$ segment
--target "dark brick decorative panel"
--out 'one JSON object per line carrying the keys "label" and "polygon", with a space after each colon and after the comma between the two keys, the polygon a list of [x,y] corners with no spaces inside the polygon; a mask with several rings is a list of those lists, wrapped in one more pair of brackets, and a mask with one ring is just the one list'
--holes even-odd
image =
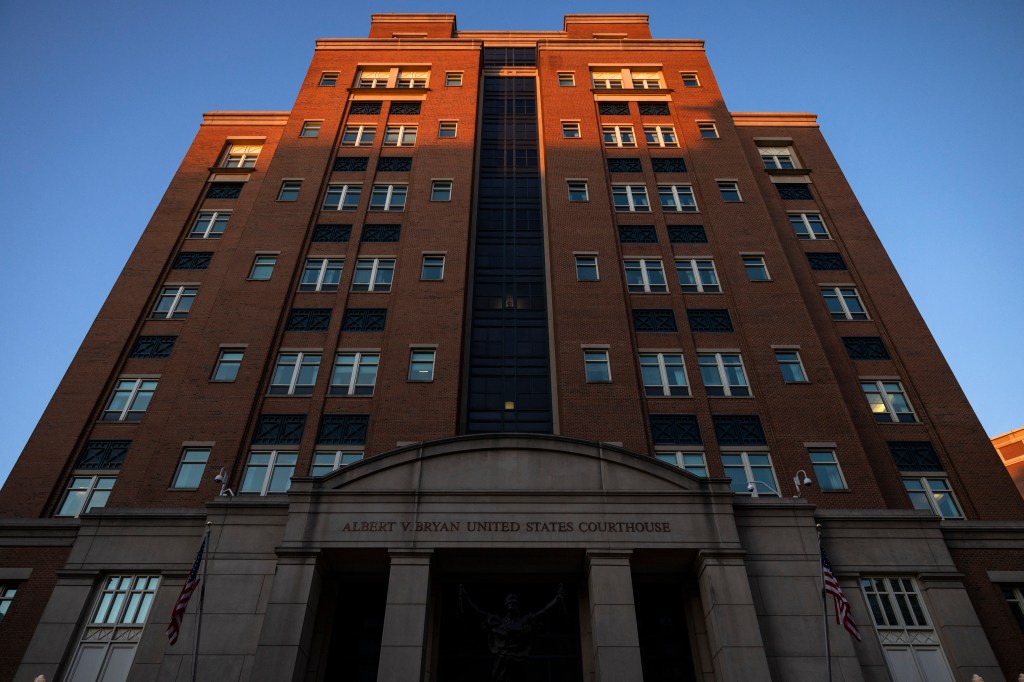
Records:
{"label": "dark brick decorative panel", "polygon": [[840,253],[836,252],[830,252],[826,253],[808,253],[807,258],[811,269],[824,271],[829,270],[848,270],[845,262]]}
{"label": "dark brick decorative panel", "polygon": [[387,310],[383,308],[366,308],[362,309],[350,309],[345,311],[342,327],[342,331],[383,331],[385,327],[387,315]]}
{"label": "dark brick decorative panel", "polygon": [[807,184],[776,184],[781,199],[786,200],[813,200],[813,197]]}
{"label": "dark brick decorative panel", "polygon": [[669,309],[641,309],[632,311],[635,332],[677,332],[677,327],[673,310]]}
{"label": "dark brick decorative panel", "polygon": [[166,358],[170,356],[176,341],[176,336],[171,335],[169,336],[139,336],[136,340],[128,357],[135,358]]}
{"label": "dark brick decorative panel", "polygon": [[940,471],[944,469],[932,444],[928,441],[888,441],[888,445],[890,452],[899,471]]}
{"label": "dark brick decorative panel", "polygon": [[172,265],[172,269],[179,270],[204,270],[208,268],[213,256],[213,252],[178,252]]}
{"label": "dark brick decorative panel", "polygon": [[716,435],[719,445],[736,445],[740,446],[755,445],[766,445],[767,441],[758,415],[716,415],[712,417]]}
{"label": "dark brick decorative panel", "polygon": [[210,183],[206,196],[209,199],[234,199],[239,197],[245,183],[218,182]]}
{"label": "dark brick decorative panel", "polygon": [[606,102],[604,103],[599,103],[599,115],[629,115],[629,107],[627,102]]}
{"label": "dark brick decorative panel", "polygon": [[392,102],[390,105],[390,114],[395,115],[418,115],[421,111],[421,102]]}
{"label": "dark brick decorative panel", "polygon": [[355,114],[376,115],[380,114],[382,103],[380,102],[354,102],[350,108],[350,113]]}
{"label": "dark brick decorative panel", "polygon": [[626,225],[618,227],[619,233],[619,238],[621,243],[657,243],[657,234],[654,225]]}
{"label": "dark brick decorative panel", "polygon": [[691,331],[698,332],[730,332],[734,331],[730,316],[728,310],[722,309],[691,309],[687,311],[687,315]]}
{"label": "dark brick decorative panel", "polygon": [[653,439],[656,445],[702,445],[702,439],[696,415],[674,414],[651,414],[650,421]]}
{"label": "dark brick decorative panel", "polygon": [[657,102],[639,102],[638,105],[640,115],[645,116],[666,116],[670,115],[669,105],[667,103]]}
{"label": "dark brick decorative panel", "polygon": [[300,444],[303,435],[306,419],[306,415],[288,414],[262,414],[259,418],[253,437],[253,444]]}
{"label": "dark brick decorative panel", "polygon": [[77,460],[75,468],[89,470],[106,470],[121,469],[132,441],[128,440],[91,440],[86,443]]}
{"label": "dark brick decorative panel", "polygon": [[680,157],[664,157],[660,158],[652,158],[652,167],[655,172],[686,172],[687,170],[684,158]]}
{"label": "dark brick decorative panel", "polygon": [[849,358],[855,360],[886,360],[891,358],[884,343],[880,337],[866,336],[868,337],[841,337]]}
{"label": "dark brick decorative panel", "polygon": [[407,172],[412,170],[412,157],[381,157],[378,162],[378,172]]}
{"label": "dark brick decorative panel", "polygon": [[316,444],[327,445],[360,445],[366,443],[369,415],[361,414],[346,414],[344,415],[323,415],[320,425]]}
{"label": "dark brick decorative panel", "polygon": [[333,166],[333,171],[337,172],[358,171],[366,171],[368,168],[368,157],[349,157],[336,157]]}
{"label": "dark brick decorative panel", "polygon": [[708,239],[705,229],[702,225],[681,225],[677,226],[669,225],[667,228],[670,243],[707,243]]}
{"label": "dark brick decorative panel", "polygon": [[323,331],[327,329],[331,318],[331,308],[294,308],[290,311],[286,326],[286,331]]}
{"label": "dark brick decorative panel", "polygon": [[400,238],[400,234],[401,226],[397,224],[379,224],[375,225],[364,225],[360,239],[361,242],[398,242]]}
{"label": "dark brick decorative panel", "polygon": [[642,172],[642,166],[639,158],[608,158],[608,168],[609,172],[621,172],[638,173]]}
{"label": "dark brick decorative panel", "polygon": [[349,242],[351,235],[352,225],[334,224],[318,224],[315,227],[311,242]]}

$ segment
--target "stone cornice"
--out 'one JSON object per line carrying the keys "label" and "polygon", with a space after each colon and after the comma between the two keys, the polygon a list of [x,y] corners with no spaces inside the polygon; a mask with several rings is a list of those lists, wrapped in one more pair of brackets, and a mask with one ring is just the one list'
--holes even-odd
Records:
{"label": "stone cornice", "polygon": [[818,127],[816,114],[801,112],[732,112],[731,115],[736,126],[761,126],[765,127],[776,126],[801,127]]}
{"label": "stone cornice", "polygon": [[290,115],[290,111],[212,111],[203,113],[203,120],[202,125],[277,125],[281,126],[285,125]]}

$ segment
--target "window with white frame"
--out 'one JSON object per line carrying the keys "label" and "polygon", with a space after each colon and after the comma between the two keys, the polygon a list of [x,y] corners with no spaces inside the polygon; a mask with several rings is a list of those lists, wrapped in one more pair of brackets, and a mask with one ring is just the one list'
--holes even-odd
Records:
{"label": "window with white frame", "polygon": [[903,483],[914,508],[919,510],[928,511],[935,515],[949,519],[960,519],[964,516],[957,502],[947,477],[943,475],[908,476],[904,474]]}
{"label": "window with white frame", "polygon": [[337,72],[322,72],[319,84],[322,87],[332,87],[336,86],[338,78],[340,74]]}
{"label": "window with white frame", "polygon": [[434,378],[434,371],[436,351],[432,349],[413,348],[410,353],[410,357],[408,381],[413,382],[431,382]]}
{"label": "window with white frame", "polygon": [[302,292],[332,292],[338,290],[343,270],[344,260],[339,258],[308,258],[305,263],[298,290]]}
{"label": "window with white frame", "polygon": [[562,134],[563,138],[573,139],[577,139],[581,138],[580,122],[574,121],[562,121],[561,125],[562,127]]}
{"label": "window with white frame", "polygon": [[362,186],[357,184],[329,184],[324,200],[322,210],[329,211],[356,211],[361,197]]}
{"label": "window with white frame", "polygon": [[880,379],[881,380],[862,380],[861,385],[876,421],[884,423],[905,423],[916,422],[917,418],[907,398],[903,387],[900,381]]}
{"label": "window with white frame", "polygon": [[304,121],[300,131],[299,138],[318,138],[323,122],[319,120],[307,120]]}
{"label": "window with white frame", "polygon": [[691,185],[659,185],[658,190],[659,198],[662,210],[672,212],[698,212],[697,206]]}
{"label": "window with white frame", "polygon": [[624,259],[624,264],[627,288],[630,293],[667,293],[668,287],[661,259],[642,259]]}
{"label": "window with white frame", "polygon": [[825,491],[846,490],[847,486],[838,462],[834,449],[830,448],[809,448],[808,453],[815,476],[815,480],[820,489]]}
{"label": "window with white frame", "polygon": [[461,87],[463,83],[463,72],[446,72],[445,79],[445,87]]}
{"label": "window with white frame", "polygon": [[422,258],[420,279],[424,281],[440,281],[444,279],[445,256],[442,254],[424,254]]}
{"label": "window with white frame", "polygon": [[348,351],[339,351],[336,356],[328,394],[337,395],[368,396],[373,394],[377,376],[380,356],[378,352]]}
{"label": "window with white frame", "polygon": [[373,186],[370,199],[369,211],[404,211],[408,189],[407,184],[381,184]]}
{"label": "window with white frame", "polygon": [[277,255],[256,255],[252,268],[248,279],[261,281],[270,280],[272,276],[273,270],[276,264]]}
{"label": "window with white frame", "polygon": [[431,188],[431,201],[451,201],[452,198],[453,180],[433,180]]}
{"label": "window with white frame", "polygon": [[558,85],[561,87],[571,87],[575,86],[574,72],[558,72]]}
{"label": "window with white frame", "polygon": [[725,476],[731,479],[730,486],[734,493],[740,494],[758,496],[766,494],[781,496],[772,465],[770,454],[766,451],[744,451],[740,452],[722,452],[722,459]]}
{"label": "window with white frame", "polygon": [[676,259],[675,264],[679,284],[684,293],[721,293],[721,288],[713,260],[709,258],[690,258],[686,259]]}
{"label": "window with white frame", "polygon": [[17,587],[15,585],[7,583],[0,583],[0,622],[2,622],[10,608],[17,591]]}
{"label": "window with white frame", "polygon": [[740,353],[709,352],[707,353],[698,353],[698,364],[707,396],[751,396]]}
{"label": "window with white frame", "polygon": [[318,373],[321,359],[321,353],[291,352],[284,352],[279,354],[272,376],[269,393],[273,395],[308,395],[312,394]]}
{"label": "window with white frame", "polygon": [[202,211],[197,217],[189,234],[189,238],[196,239],[219,239],[223,234],[227,226],[231,213],[230,211]]}
{"label": "window with white frame", "polygon": [[588,184],[586,180],[567,180],[568,196],[568,200],[571,202],[585,202],[589,201]]}
{"label": "window with white frame", "polygon": [[183,490],[197,490],[202,482],[202,478],[210,453],[210,448],[204,448],[188,447],[183,450],[181,459],[177,468],[172,485],[172,489]]}
{"label": "window with white frame", "polygon": [[785,383],[807,383],[808,379],[801,360],[798,349],[793,348],[777,348],[774,352],[776,360]]}
{"label": "window with white frame", "polygon": [[865,320],[870,319],[859,297],[857,289],[852,286],[835,286],[833,287],[822,287],[821,291],[829,311],[833,320]]}
{"label": "window with white frame", "polygon": [[575,262],[577,281],[599,281],[598,263],[596,255],[575,255]]}
{"label": "window with white frame", "polygon": [[282,182],[277,199],[277,201],[284,202],[294,202],[298,200],[300,193],[302,184],[302,180],[287,180]]}
{"label": "window with white frame", "polygon": [[383,142],[383,146],[391,146],[402,147],[415,145],[418,130],[418,126],[414,125],[392,125],[386,127]]}
{"label": "window with white frame", "polygon": [[387,88],[389,83],[390,75],[390,69],[380,70],[359,70],[357,81],[357,88]]}
{"label": "window with white frame", "polygon": [[759,147],[758,150],[762,160],[765,169],[770,170],[785,170],[797,168],[794,155],[791,148],[787,147]]}
{"label": "window with white frame", "polygon": [[612,195],[615,212],[648,212],[651,210],[647,193],[647,188],[643,185],[612,185]]}
{"label": "window with white frame", "polygon": [[310,475],[314,477],[324,476],[342,467],[362,460],[364,455],[363,451],[351,450],[334,450],[332,451],[318,451],[314,453]]}
{"label": "window with white frame", "polygon": [[297,461],[297,452],[293,452],[273,450],[257,450],[250,453],[239,489],[239,493],[251,493],[261,495],[276,493],[285,493],[290,487],[291,480]]}
{"label": "window with white frame", "polygon": [[739,191],[737,182],[733,181],[718,181],[717,183],[722,200],[729,203],[742,202],[742,198]]}
{"label": "window with white frame", "polygon": [[116,480],[116,474],[97,474],[93,475],[73,475],[55,516],[58,517],[77,517],[94,509],[105,507]]}
{"label": "window with white frame", "polygon": [[244,354],[244,348],[222,348],[219,353],[211,379],[211,381],[224,382],[232,382],[236,380]]}
{"label": "window with white frame", "polygon": [[606,125],[601,127],[605,147],[636,147],[636,142],[632,126],[626,125]]}
{"label": "window with white frame", "polygon": [[1002,588],[1003,595],[1020,628],[1024,631],[1024,590],[1019,586],[1015,586],[1009,585]]}
{"label": "window with white frame", "polygon": [[440,138],[452,139],[457,137],[458,123],[455,121],[439,121],[438,136]]}
{"label": "window with white frame", "polygon": [[352,291],[363,292],[390,292],[392,285],[395,263],[395,258],[362,258],[357,260],[353,276]]}
{"label": "window with white frame", "polygon": [[376,126],[372,125],[347,125],[342,133],[341,146],[351,146],[355,147],[362,146],[370,146],[374,143],[376,134]]}
{"label": "window with white frame", "polygon": [[227,149],[222,160],[221,166],[225,168],[232,168],[249,169],[254,168],[257,159],[262,149],[262,144],[244,143],[239,144],[231,144]]}
{"label": "window with white frame", "polygon": [[708,139],[717,139],[719,136],[716,124],[713,122],[698,122],[697,127],[701,138]]}
{"label": "window with white frame", "polygon": [[656,452],[656,458],[660,461],[676,466],[696,475],[702,477],[709,477],[705,454],[699,451],[671,451],[665,450]]}
{"label": "window with white frame", "polygon": [[640,352],[639,359],[645,394],[649,397],[678,396],[689,396],[690,392],[682,353],[648,352]]}
{"label": "window with white frame", "polygon": [[632,70],[630,72],[633,88],[640,89],[658,89],[662,88],[661,73],[657,71],[648,71]]}
{"label": "window with white frame", "polygon": [[590,349],[584,348],[584,359],[585,375],[587,383],[607,383],[611,382],[610,366],[608,350],[604,349]]}
{"label": "window with white frame", "polygon": [[657,125],[653,126],[644,126],[644,132],[645,140],[648,146],[665,147],[679,147],[678,140],[673,126],[664,126]]}
{"label": "window with white frame", "polygon": [[790,222],[798,238],[802,240],[829,240],[831,238],[819,213],[808,213],[801,212],[788,214]]}
{"label": "window with white frame", "polygon": [[158,384],[158,379],[136,378],[118,379],[115,385],[114,390],[101,416],[102,421],[137,421],[141,420],[150,403]]}
{"label": "window with white frame", "polygon": [[613,71],[591,71],[592,87],[595,89],[623,89],[622,70],[617,70]]}
{"label": "window with white frame", "polygon": [[399,88],[414,89],[423,89],[427,87],[429,76],[429,71],[404,70],[399,70],[396,86]]}
{"label": "window with white frame", "polygon": [[770,281],[771,278],[767,269],[764,257],[759,255],[743,255],[742,258],[743,265],[749,281],[753,282],[764,281]]}
{"label": "window with white frame", "polygon": [[699,87],[700,85],[698,77],[696,73],[692,72],[681,72],[681,77],[684,87]]}
{"label": "window with white frame", "polygon": [[198,286],[186,285],[171,285],[162,288],[151,316],[154,319],[183,319],[187,316],[198,293]]}

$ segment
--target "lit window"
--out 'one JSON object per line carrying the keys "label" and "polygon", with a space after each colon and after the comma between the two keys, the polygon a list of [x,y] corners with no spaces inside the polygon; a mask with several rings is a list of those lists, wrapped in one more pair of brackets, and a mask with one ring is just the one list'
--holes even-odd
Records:
{"label": "lit window", "polygon": [[189,238],[197,239],[218,239],[223,235],[230,217],[230,212],[214,212],[204,211],[199,214],[189,234]]}
{"label": "lit window", "polygon": [[211,450],[203,448],[185,448],[171,487],[175,489],[194,490],[199,488],[208,459]]}
{"label": "lit window", "polygon": [[789,213],[789,220],[798,238],[802,240],[829,240],[830,236],[823,222],[821,215],[817,213]]}
{"label": "lit window", "polygon": [[337,291],[342,274],[344,261],[341,259],[323,258],[306,259],[298,290],[302,292],[328,292]]}
{"label": "lit window", "polygon": [[599,277],[597,259],[597,257],[592,255],[575,255],[576,276],[578,281],[598,281]]}
{"label": "lit window", "polygon": [[585,202],[589,201],[588,189],[588,185],[587,181],[575,180],[577,181],[567,181],[568,189],[568,200],[571,202]]}
{"label": "lit window", "polygon": [[585,374],[587,383],[609,383],[611,380],[610,371],[609,356],[607,350],[600,350],[584,349]]}
{"label": "lit window", "polygon": [[658,353],[640,353],[639,358],[645,393],[649,397],[674,396],[689,396],[690,394],[682,353]]}
{"label": "lit window", "polygon": [[389,292],[391,289],[395,264],[395,259],[371,258],[365,258],[357,260],[353,278],[352,291],[361,292]]}
{"label": "lit window", "polygon": [[17,590],[14,585],[6,584],[0,584],[0,622],[2,622],[8,611],[13,601]]}
{"label": "lit window", "polygon": [[678,147],[678,141],[673,126],[644,126],[644,133],[646,142],[649,146],[666,147]]}
{"label": "lit window", "polygon": [[411,352],[409,370],[408,381],[413,382],[429,382],[434,380],[435,351],[426,349],[413,349]]}
{"label": "lit window", "polygon": [[322,121],[316,120],[308,120],[304,122],[300,131],[300,138],[318,138],[322,125]]}
{"label": "lit window", "polygon": [[445,138],[449,139],[457,137],[458,122],[454,121],[439,121],[438,138]]}
{"label": "lit window", "polygon": [[705,456],[703,452],[687,452],[679,451],[675,452],[661,451],[656,453],[656,458],[660,461],[668,463],[683,469],[698,476],[705,477],[709,477]]}
{"label": "lit window", "polygon": [[797,167],[794,161],[794,156],[791,149],[787,147],[760,147],[758,150],[762,160],[765,169],[770,170],[789,169],[793,169]]}
{"label": "lit window", "polygon": [[254,263],[249,276],[249,280],[270,280],[272,276],[273,270],[276,264],[277,257],[273,255],[257,255],[254,260]]}
{"label": "lit window", "polygon": [[625,259],[624,263],[627,287],[628,291],[632,293],[666,293],[668,288],[661,259]]}
{"label": "lit window", "polygon": [[463,83],[463,72],[446,72],[445,82],[445,86],[450,87],[461,87]]}
{"label": "lit window", "polygon": [[347,211],[353,211],[357,209],[361,196],[361,185],[339,184],[329,184],[322,208],[322,210]]}
{"label": "lit window", "polygon": [[239,168],[246,169],[253,168],[262,148],[262,144],[234,144],[229,146],[222,161],[222,167],[227,168]]}
{"label": "lit window", "polygon": [[781,496],[774,474],[769,452],[756,452],[722,453],[722,459],[725,476],[731,479],[730,484],[732,491],[738,494],[750,494],[756,497],[765,494]]}
{"label": "lit window", "polygon": [[60,506],[55,516],[60,517],[77,517],[93,509],[105,507],[117,476],[97,476],[73,476]]}
{"label": "lit window", "polygon": [[390,70],[381,70],[377,71],[367,70],[363,70],[358,73],[357,84],[357,88],[387,88],[390,75]]}
{"label": "lit window", "polygon": [[682,72],[681,76],[684,87],[699,87],[700,85],[698,78],[696,73],[690,72]]}
{"label": "lit window", "polygon": [[580,123],[572,121],[562,121],[562,134],[563,138],[575,139],[579,139],[581,136]]}
{"label": "lit window", "polygon": [[558,85],[561,87],[571,87],[575,86],[574,72],[558,72]]}
{"label": "lit window", "polygon": [[421,280],[435,281],[439,281],[443,280],[445,259],[445,255],[434,255],[424,254],[422,259],[421,272]]}
{"label": "lit window", "polygon": [[273,493],[285,493],[289,488],[297,460],[297,452],[282,452],[275,450],[268,451],[254,451],[250,453],[239,490],[240,493],[252,493],[262,495]]}
{"label": "lit window", "polygon": [[714,264],[713,259],[680,259],[675,261],[678,280],[683,292],[688,293],[720,293],[721,289]]}
{"label": "lit window", "polygon": [[861,385],[876,421],[886,423],[905,423],[916,422],[917,418],[905,394],[901,382],[889,380],[876,380],[874,381],[861,381]]}
{"label": "lit window", "polygon": [[595,89],[623,89],[622,75],[621,71],[613,71],[603,72],[595,71],[591,72],[592,86]]}
{"label": "lit window", "polygon": [[758,281],[770,281],[770,277],[763,256],[757,256],[751,255],[742,257],[743,264],[749,281],[753,282]]}
{"label": "lit window", "polygon": [[698,124],[698,128],[701,138],[708,139],[715,139],[719,137],[716,124],[712,122],[702,122]]}
{"label": "lit window", "polygon": [[330,395],[350,395],[367,396],[373,394],[379,365],[379,353],[349,352],[339,352],[336,356],[329,391]]}
{"label": "lit window", "polygon": [[410,71],[400,70],[398,75],[397,84],[398,88],[422,89],[427,87],[429,72]]}
{"label": "lit window", "polygon": [[736,182],[728,181],[720,181],[717,183],[723,202],[741,202],[742,199]]}
{"label": "lit window", "polygon": [[637,89],[659,89],[662,87],[661,82],[661,76],[660,72],[649,72],[631,71],[631,78],[633,87]]}
{"label": "lit window", "polygon": [[698,358],[698,364],[705,389],[708,396],[751,396],[740,354],[731,353],[699,353]]}
{"label": "lit window", "polygon": [[324,476],[342,467],[363,460],[363,452],[359,451],[340,451],[319,451],[314,453],[312,467],[309,475],[315,477]]}
{"label": "lit window", "polygon": [[322,72],[319,85],[323,87],[332,87],[336,86],[339,75],[339,72]]}
{"label": "lit window", "polygon": [[615,126],[602,126],[602,132],[605,147],[635,147],[636,143],[632,126]]}
{"label": "lit window", "polygon": [[855,287],[835,286],[837,287],[822,287],[821,291],[833,320],[865,320],[869,318]]}
{"label": "lit window", "polygon": [[408,187],[404,184],[388,184],[386,185],[374,185],[371,194],[369,210],[374,211],[403,211],[405,206]]}
{"label": "lit window", "polygon": [[318,373],[321,357],[320,353],[312,353],[298,352],[294,353],[281,353],[278,357],[271,381],[269,393],[273,395],[308,395],[312,394]]}
{"label": "lit window", "polygon": [[798,351],[794,349],[779,349],[775,351],[775,356],[785,383],[804,383],[808,382]]}
{"label": "lit window", "polygon": [[149,404],[158,385],[158,381],[154,379],[119,379],[116,384],[112,395],[101,417],[102,421],[137,421],[141,420]]}
{"label": "lit window", "polygon": [[244,354],[243,349],[222,349],[219,354],[211,379],[212,381],[231,382],[236,380]]}
{"label": "lit window", "polygon": [[450,201],[452,198],[452,194],[453,182],[450,180],[432,180],[431,197],[431,201]]}
{"label": "lit window", "polygon": [[298,200],[302,184],[302,181],[299,180],[283,181],[276,201],[287,202],[293,202]]}
{"label": "lit window", "polygon": [[833,449],[810,449],[809,455],[815,475],[815,479],[820,489],[828,491],[833,490],[845,490],[847,487]]}
{"label": "lit window", "polygon": [[410,146],[414,146],[416,141],[418,126],[413,125],[409,126],[404,125],[386,127],[383,142],[383,146],[395,146],[399,147]]}
{"label": "lit window", "polygon": [[685,212],[697,212],[698,210],[691,185],[658,185],[658,192],[662,210],[666,211]]}
{"label": "lit window", "polygon": [[612,185],[613,203],[616,211],[621,212],[650,212],[650,206],[646,187],[643,185]]}
{"label": "lit window", "polygon": [[376,127],[371,125],[350,125],[345,128],[342,135],[341,146],[371,146],[375,140],[376,131]]}

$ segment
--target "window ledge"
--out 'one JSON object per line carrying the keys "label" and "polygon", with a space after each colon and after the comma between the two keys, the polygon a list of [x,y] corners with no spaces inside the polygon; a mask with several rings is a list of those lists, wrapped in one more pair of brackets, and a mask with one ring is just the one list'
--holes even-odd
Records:
{"label": "window ledge", "polygon": [[208,171],[213,174],[220,175],[247,175],[256,171],[256,167],[250,168],[222,167],[214,166],[208,168]]}
{"label": "window ledge", "polygon": [[806,168],[796,168],[792,169],[764,169],[768,174],[778,176],[803,176],[812,172],[812,169]]}
{"label": "window ledge", "polygon": [[358,87],[349,87],[347,92],[354,93],[367,94],[396,95],[422,93],[427,93],[431,91],[431,88],[380,88]]}
{"label": "window ledge", "polygon": [[643,88],[595,88],[591,87],[591,92],[595,94],[627,94],[632,98],[638,97],[642,99],[644,95],[661,96],[673,93],[675,89],[667,88],[659,88],[655,89]]}

